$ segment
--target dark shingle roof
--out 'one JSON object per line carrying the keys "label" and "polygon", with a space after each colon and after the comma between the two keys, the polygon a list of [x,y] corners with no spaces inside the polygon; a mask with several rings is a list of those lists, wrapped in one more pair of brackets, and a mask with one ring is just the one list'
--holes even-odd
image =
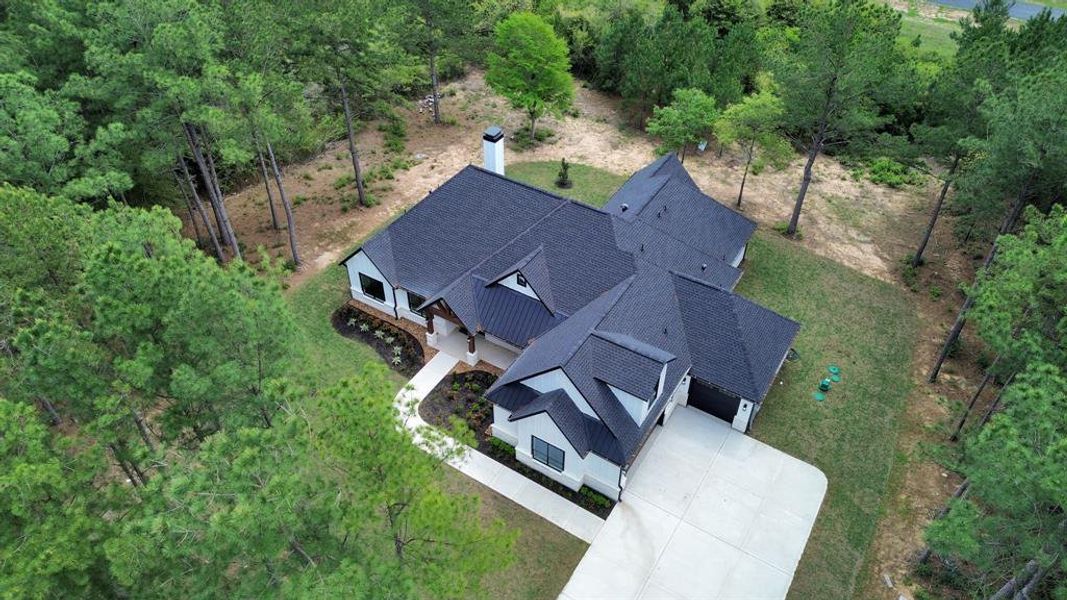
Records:
{"label": "dark shingle roof", "polygon": [[547,413],[570,443],[572,447],[584,457],[588,454],[590,448],[585,423],[585,416],[578,409],[565,391],[560,388],[540,395],[521,408],[513,412],[509,418],[510,421],[515,421],[541,413]]}
{"label": "dark shingle roof", "polygon": [[[736,256],[755,230],[755,223],[725,206],[700,191],[674,154],[669,154],[634,174],[613,196],[605,206],[605,210],[628,223],[640,222],[652,228],[661,235],[686,245],[700,254],[729,262]],[[712,281],[718,286],[722,282]]]}
{"label": "dark shingle roof", "polygon": [[[685,373],[758,402],[763,398],[797,330],[797,324],[731,293],[741,271],[727,264],[747,242],[756,225],[700,192],[676,157],[669,154],[634,174],[601,211],[473,167],[464,169],[362,247],[391,283],[449,305],[469,329],[483,331],[526,349],[486,393],[490,400],[520,417],[538,409],[550,413],[572,443],[622,465],[631,461],[656,420],[635,421],[608,385],[652,403],[651,415],[657,414]],[[557,368],[562,369],[598,418],[592,418],[557,392],[539,394],[520,381]],[[494,282],[520,270],[541,301]],[[655,392],[666,367],[661,394]]]}
{"label": "dark shingle roof", "polygon": [[799,328],[799,324],[772,311],[730,292],[702,284],[684,276],[675,276],[678,302],[693,361],[692,376],[751,400],[762,401]]}

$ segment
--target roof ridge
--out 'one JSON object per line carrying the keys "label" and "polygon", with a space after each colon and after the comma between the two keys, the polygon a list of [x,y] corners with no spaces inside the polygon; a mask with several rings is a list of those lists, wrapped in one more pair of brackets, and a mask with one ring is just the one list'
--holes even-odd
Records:
{"label": "roof ridge", "polygon": [[[729,301],[730,311],[734,318],[734,327],[736,330],[737,339],[741,340],[741,355],[745,363],[748,382],[751,389],[758,390],[755,379],[754,372],[749,354],[749,347],[750,339],[748,339],[740,325],[740,318],[737,312],[737,305],[734,294],[727,292]],[[757,399],[753,398],[751,402],[757,402]]]}
{"label": "roof ridge", "polygon": [[509,177],[505,174],[501,174],[494,172],[473,164],[468,164],[467,168],[472,168],[484,173],[541,193],[553,198],[564,201],[567,203],[602,214],[611,215],[612,213],[571,198],[566,197],[525,182],[515,179]]}
{"label": "roof ridge", "polygon": [[[678,358],[667,351],[653,344],[639,340],[631,335],[612,331],[606,331],[594,328],[589,334],[599,339],[623,349],[653,361],[665,364]],[[673,356],[668,360],[662,360],[648,355],[634,348],[628,347],[614,339],[610,336],[627,337],[641,344],[644,344],[661,351],[665,354]]]}

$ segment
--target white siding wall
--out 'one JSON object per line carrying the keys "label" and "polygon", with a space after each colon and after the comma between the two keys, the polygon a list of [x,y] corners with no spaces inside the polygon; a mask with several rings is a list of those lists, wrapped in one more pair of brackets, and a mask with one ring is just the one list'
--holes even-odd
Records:
{"label": "white siding wall", "polygon": [[[346,265],[350,281],[350,289],[353,298],[389,314],[394,314],[394,307],[396,303],[396,295],[392,285],[384,276],[362,250],[361,250],[347,260]],[[383,283],[385,298],[385,303],[363,294],[359,276],[360,272]]]}
{"label": "white siding wall", "polygon": [[619,400],[636,424],[641,424],[646,416],[648,407],[647,403],[641,399],[627,392],[609,384],[609,388]]}
{"label": "white siding wall", "polygon": [[731,262],[731,266],[738,267],[744,258],[746,253],[747,248],[747,244],[742,248]]}
{"label": "white siding wall", "polygon": [[413,311],[413,307],[409,306],[407,291],[401,288],[396,288],[395,293],[397,312],[399,316],[424,326],[426,325],[426,319],[417,313]]}
{"label": "white siding wall", "polygon": [[[549,416],[545,412],[510,423],[515,428],[516,442],[516,457],[520,462],[576,491],[583,485],[586,485],[617,500],[619,491],[618,487],[619,467],[591,452],[583,459],[573,448]],[[531,448],[532,436],[536,436],[548,443],[564,450],[564,470],[559,472],[534,459]],[[493,431],[495,436],[508,441],[501,433],[506,434],[503,429],[498,429],[495,421]],[[494,410],[494,421],[498,415]]]}
{"label": "white siding wall", "polygon": [[493,406],[493,415],[492,434],[510,444],[517,445],[517,437],[515,424],[507,420],[511,417],[511,412],[495,404]]}
{"label": "white siding wall", "polygon": [[664,422],[668,419],[676,406],[687,404],[689,388],[691,379],[687,372],[679,382],[673,391],[670,400],[665,409]]}
{"label": "white siding wall", "polygon": [[519,285],[517,282],[517,274],[512,274],[502,279],[498,283],[503,286],[521,293],[535,299],[540,300],[534,290],[528,285],[524,287]]}
{"label": "white siding wall", "polygon": [[599,418],[562,369],[555,369],[547,372],[521,381],[525,385],[539,392],[545,393],[557,389],[564,389],[582,412],[594,418]]}

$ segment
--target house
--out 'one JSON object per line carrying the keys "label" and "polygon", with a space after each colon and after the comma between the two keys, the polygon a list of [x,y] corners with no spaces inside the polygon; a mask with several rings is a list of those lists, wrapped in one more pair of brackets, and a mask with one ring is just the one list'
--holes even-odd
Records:
{"label": "house", "polygon": [[438,344],[441,336],[466,336],[468,363],[477,363],[480,345],[491,344],[511,350],[519,356],[485,394],[493,406],[492,434],[514,446],[518,460],[575,490],[586,485],[617,500],[626,483],[626,473],[654,428],[668,419],[676,405],[688,405],[717,416],[744,433],[750,427],[794,340],[799,324],[733,293],[755,224],[701,192],[674,155],[667,155],[635,173],[600,210],[504,177],[503,136],[499,128],[489,128],[483,138],[487,168],[467,166],[341,262],[348,269],[353,300],[426,326],[428,344]]}

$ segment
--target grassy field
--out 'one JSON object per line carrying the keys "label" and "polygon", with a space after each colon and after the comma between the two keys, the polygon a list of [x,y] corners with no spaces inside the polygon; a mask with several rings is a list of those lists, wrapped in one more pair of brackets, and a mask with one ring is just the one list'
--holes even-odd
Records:
{"label": "grassy field", "polygon": [[486,520],[501,519],[511,527],[520,530],[520,535],[514,548],[515,564],[489,579],[486,596],[498,600],[536,600],[556,598],[588,548],[588,544],[567,533],[494,491],[453,470],[448,470],[446,486],[458,493],[478,495],[481,499],[482,515]]}
{"label": "grassy field", "polygon": [[[789,598],[852,598],[884,500],[906,397],[911,386],[910,361],[917,331],[917,317],[904,291],[809,252],[780,236],[760,233],[752,239],[737,292],[797,320],[803,325],[795,344],[801,358],[783,367],[784,384],[771,389],[754,427],[754,437],[820,468],[830,480],[827,496],[792,585]],[[841,366],[844,381],[835,385],[825,402],[816,402],[811,394],[831,363]]]}
{"label": "grassy field", "polygon": [[541,162],[523,162],[507,165],[507,176],[549,191],[558,195],[577,200],[599,207],[603,206],[611,195],[627,180],[628,176],[615,174],[601,169],[579,164],[571,164],[569,172],[574,187],[567,189],[556,188],[555,182],[561,163],[550,161]]}
{"label": "grassy field", "polygon": [[921,36],[921,48],[933,51],[945,56],[955,55],[956,50],[956,42],[950,37],[952,33],[961,30],[958,22],[946,19],[927,18],[917,15],[903,14],[901,25],[901,38],[909,42],[917,36]]}
{"label": "grassy field", "polygon": [[[531,600],[555,597],[560,592],[587,548],[587,544],[484,486],[450,469],[445,469],[446,487],[458,493],[477,496],[481,499],[483,519],[500,519],[520,533],[514,552],[515,562],[508,568],[490,578],[487,596],[507,600]],[[331,266],[286,294],[296,318],[300,348],[294,348],[299,357],[294,375],[297,379],[322,387],[355,375],[366,361],[379,361],[379,356],[368,346],[337,334],[330,322],[331,313],[347,300],[347,274],[342,267]],[[395,378],[398,391],[405,381],[398,374]]]}

